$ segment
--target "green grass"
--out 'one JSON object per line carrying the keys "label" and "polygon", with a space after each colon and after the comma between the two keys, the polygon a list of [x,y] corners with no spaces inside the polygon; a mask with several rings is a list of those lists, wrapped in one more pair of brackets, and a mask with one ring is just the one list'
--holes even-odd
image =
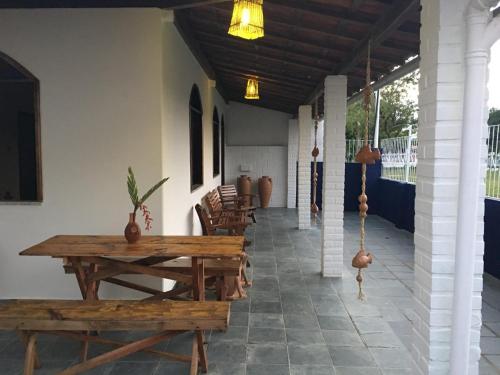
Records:
{"label": "green grass", "polygon": [[[500,171],[487,171],[486,182],[486,196],[496,198],[500,198]],[[393,168],[384,168],[383,171],[382,177],[395,180],[402,181],[404,180],[405,171],[405,167],[395,167]],[[410,169],[409,182],[414,184],[416,181],[416,169]]]}

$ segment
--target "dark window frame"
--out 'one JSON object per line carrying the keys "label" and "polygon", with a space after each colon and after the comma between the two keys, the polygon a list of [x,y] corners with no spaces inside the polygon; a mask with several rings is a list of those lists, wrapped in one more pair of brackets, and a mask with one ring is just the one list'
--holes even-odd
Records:
{"label": "dark window frame", "polygon": [[198,86],[194,84],[191,90],[189,105],[189,129],[190,151],[190,180],[191,192],[193,192],[202,186],[204,182],[203,134],[203,109],[201,99],[201,97]]}
{"label": "dark window frame", "polygon": [[36,191],[34,200],[29,199],[23,200],[5,200],[0,196],[0,204],[8,204],[43,203],[43,190],[42,167],[41,133],[40,99],[40,83],[37,77],[36,77],[28,70],[18,62],[6,54],[0,51],[0,58],[17,70],[24,76],[26,77],[26,81],[33,83],[33,109],[34,123],[35,169]]}
{"label": "dark window frame", "polygon": [[212,129],[213,151],[213,177],[215,178],[219,176],[221,172],[221,165],[220,167],[221,160],[220,153],[221,148],[220,143],[220,125],[219,116],[218,112],[217,107],[214,107],[213,114]]}

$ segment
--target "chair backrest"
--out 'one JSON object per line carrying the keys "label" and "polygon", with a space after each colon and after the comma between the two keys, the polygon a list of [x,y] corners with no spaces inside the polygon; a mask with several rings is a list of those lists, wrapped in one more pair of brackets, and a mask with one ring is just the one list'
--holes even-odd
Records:
{"label": "chair backrest", "polygon": [[213,190],[208,193],[207,193],[203,199],[205,204],[208,208],[209,212],[212,217],[220,215],[220,210],[221,212],[223,208],[221,200],[217,191],[218,190]]}
{"label": "chair backrest", "polygon": [[235,200],[238,198],[238,194],[235,185],[223,185],[217,187],[220,197],[220,198],[223,204],[229,203],[230,204],[234,204]]}
{"label": "chair backrest", "polygon": [[213,227],[209,216],[205,209],[199,204],[196,204],[195,209],[199,218],[202,229],[202,232],[204,236],[210,236],[215,234],[215,228]]}

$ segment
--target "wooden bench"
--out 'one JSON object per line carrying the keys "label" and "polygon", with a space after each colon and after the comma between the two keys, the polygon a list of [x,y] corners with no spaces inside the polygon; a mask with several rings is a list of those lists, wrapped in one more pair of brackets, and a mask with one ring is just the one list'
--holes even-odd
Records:
{"label": "wooden bench", "polygon": [[[191,363],[190,375],[197,375],[199,365],[203,372],[207,372],[208,366],[203,330],[226,330],[228,326],[230,307],[229,302],[199,302],[157,301],[153,302],[135,301],[83,301],[61,300],[14,300],[0,306],[0,330],[14,330],[18,331],[26,347],[24,375],[33,375],[35,369],[41,366],[36,349],[36,335],[41,333],[62,336],[82,342],[81,362],[71,366],[59,373],[59,375],[69,375],[78,374],[102,365],[125,357],[136,352],[142,351],[172,360]],[[191,355],[184,355],[154,350],[151,346],[187,331],[195,331]],[[89,334],[93,331],[132,331],[130,330],[151,331],[151,336],[132,342],[120,342]],[[112,346],[117,348],[89,359],[87,358],[89,341]]]}
{"label": "wooden bench", "polygon": [[248,217],[250,217],[254,223],[256,223],[255,212],[256,208],[253,204],[253,198],[256,196],[252,194],[238,194],[237,190],[235,185],[222,185],[217,188],[222,204],[224,208],[235,208],[246,211]]}
{"label": "wooden bench", "polygon": [[[227,293],[224,286],[224,280],[227,278],[239,277],[241,273],[241,261],[238,259],[206,259],[204,262],[204,272],[206,281],[206,285],[216,284],[216,292],[218,300],[226,300]],[[171,273],[173,279],[186,285],[191,285],[192,261],[190,258],[180,258],[164,262],[152,268]],[[114,277],[109,277],[102,280],[109,283],[117,285],[130,287],[129,282],[125,280]],[[74,267],[70,264],[64,264],[64,269],[66,274],[75,274]],[[145,300],[157,300],[164,296],[166,300],[169,296],[165,294],[158,296],[154,295]],[[81,264],[86,273],[90,266],[89,264]],[[125,271],[124,274],[138,274],[131,271]],[[148,288],[142,288],[141,291],[148,294]],[[153,294],[157,291],[153,291],[149,294]],[[104,271],[105,267],[99,270]],[[184,277],[179,277],[180,274]]]}

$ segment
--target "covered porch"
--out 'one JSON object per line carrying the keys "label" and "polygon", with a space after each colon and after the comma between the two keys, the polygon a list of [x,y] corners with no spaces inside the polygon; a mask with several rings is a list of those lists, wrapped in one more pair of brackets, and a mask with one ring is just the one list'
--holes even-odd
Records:
{"label": "covered porch", "polygon": [[[19,251],[57,235],[121,235],[131,206],[125,182],[128,167],[132,165],[139,181],[150,185],[167,176],[169,180],[148,202],[148,208],[134,202],[133,210],[142,209],[154,236],[178,238],[206,234],[194,207],[222,184],[236,184],[239,174],[273,177],[270,208],[257,210],[257,223],[245,229],[252,281],[245,300],[231,302],[229,331],[207,333],[207,342],[197,344],[208,350],[209,374],[285,374],[302,375],[345,374],[487,375],[500,373],[500,283],[483,271],[486,157],[486,88],[490,48],[500,37],[499,1],[461,0],[264,1],[266,37],[251,42],[227,35],[233,1],[72,1],[7,1],[0,4],[0,78],[5,118],[15,125],[2,133],[0,155],[9,167],[0,180],[0,299],[37,298],[80,299],[80,289],[53,259],[19,257]],[[351,259],[359,249],[359,219],[357,213],[344,211],[345,194],[358,195],[345,187],[347,103],[359,99],[365,83],[367,56],[370,49],[371,85],[377,89],[419,68],[418,167],[415,174],[414,235],[375,215],[367,217],[367,249],[374,254],[374,262],[364,273],[365,302],[357,299],[358,286]],[[97,374],[179,374],[198,369],[140,354],[93,370]],[[311,159],[315,123],[321,122],[322,210],[316,221],[311,214]],[[76,361],[72,348],[60,339],[45,339],[39,353],[46,366],[37,373],[52,374]],[[0,334],[0,373],[21,374],[24,349],[10,333]],[[95,299],[140,299],[144,293],[128,291],[114,284],[95,290]],[[168,351],[188,352],[193,338],[180,335],[166,344]],[[175,283],[170,278],[158,277],[142,289],[168,293]],[[248,79],[259,79],[260,100],[244,99]],[[193,254],[192,276],[204,281],[204,264]],[[26,149],[33,164],[22,169]],[[202,299],[192,280],[193,299]],[[135,339],[142,334],[123,333],[122,338]],[[25,92],[29,100],[17,99]],[[498,248],[495,238],[489,245]]]}

